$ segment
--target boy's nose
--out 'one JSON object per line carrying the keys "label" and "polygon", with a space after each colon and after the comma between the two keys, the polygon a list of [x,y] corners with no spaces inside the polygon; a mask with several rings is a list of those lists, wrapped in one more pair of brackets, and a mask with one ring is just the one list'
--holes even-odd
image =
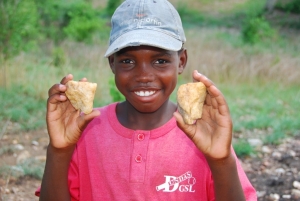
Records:
{"label": "boy's nose", "polygon": [[141,82],[150,82],[154,80],[155,78],[153,71],[153,68],[149,65],[144,63],[142,64],[137,67],[136,76],[136,81]]}

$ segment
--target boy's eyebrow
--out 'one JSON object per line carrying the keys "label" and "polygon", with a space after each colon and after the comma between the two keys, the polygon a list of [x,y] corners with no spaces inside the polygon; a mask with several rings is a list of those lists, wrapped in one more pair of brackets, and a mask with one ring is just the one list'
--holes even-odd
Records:
{"label": "boy's eyebrow", "polygon": [[124,56],[129,55],[131,54],[129,54],[125,51],[119,50],[121,51],[119,51],[115,53],[117,55],[115,56],[126,55]]}
{"label": "boy's eyebrow", "polygon": [[[171,57],[172,55],[172,51],[166,50],[159,52],[153,55],[153,57],[164,56],[166,56]],[[115,53],[117,56],[123,55],[121,56],[130,56],[131,54],[126,51],[123,51],[121,50]]]}
{"label": "boy's eyebrow", "polygon": [[164,52],[160,52],[154,55],[155,56],[166,56],[171,57],[172,56],[172,52],[170,51],[162,51]]}

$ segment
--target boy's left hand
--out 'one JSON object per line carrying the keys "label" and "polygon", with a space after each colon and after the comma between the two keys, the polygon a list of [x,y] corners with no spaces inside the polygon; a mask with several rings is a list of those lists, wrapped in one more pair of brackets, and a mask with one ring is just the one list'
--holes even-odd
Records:
{"label": "boy's left hand", "polygon": [[206,86],[208,93],[205,100],[203,108],[202,118],[199,119],[192,125],[185,124],[181,115],[177,112],[173,113],[177,121],[178,125],[195,144],[204,154],[207,158],[214,160],[219,160],[224,159],[230,156],[231,152],[232,128],[232,122],[228,106],[224,97],[220,90],[215,86],[213,82],[203,75],[199,74],[196,70],[193,73],[194,81],[202,82]]}

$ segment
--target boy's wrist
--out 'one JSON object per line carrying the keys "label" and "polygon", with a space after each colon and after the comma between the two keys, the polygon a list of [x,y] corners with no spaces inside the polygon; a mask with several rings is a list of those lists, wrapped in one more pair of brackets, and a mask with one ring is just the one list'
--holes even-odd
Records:
{"label": "boy's wrist", "polygon": [[62,148],[58,148],[54,147],[50,142],[47,148],[47,152],[49,152],[53,153],[57,155],[72,154],[75,148],[76,144],[68,146],[69,147]]}
{"label": "boy's wrist", "polygon": [[220,159],[213,159],[215,158],[206,157],[206,159],[210,168],[212,171],[216,168],[219,169],[221,168],[232,167],[236,168],[236,160],[233,154],[231,152],[228,157]]}

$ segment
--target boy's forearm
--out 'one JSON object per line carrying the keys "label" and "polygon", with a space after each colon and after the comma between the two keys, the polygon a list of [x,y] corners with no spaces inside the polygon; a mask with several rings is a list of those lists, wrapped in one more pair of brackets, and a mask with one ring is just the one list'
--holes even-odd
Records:
{"label": "boy's forearm", "polygon": [[40,201],[66,201],[70,200],[70,196],[68,186],[68,173],[69,165],[75,146],[62,150],[57,150],[50,145],[49,144],[47,151],[47,157],[45,169],[44,174],[42,181],[40,197]]}
{"label": "boy's forearm", "polygon": [[228,158],[218,161],[211,159],[207,159],[209,165],[212,172],[213,177],[214,181],[214,185],[216,201],[221,201],[219,200],[226,201],[241,201],[245,200],[245,198],[243,190],[240,182],[236,165],[236,161],[234,156],[231,154]]}

